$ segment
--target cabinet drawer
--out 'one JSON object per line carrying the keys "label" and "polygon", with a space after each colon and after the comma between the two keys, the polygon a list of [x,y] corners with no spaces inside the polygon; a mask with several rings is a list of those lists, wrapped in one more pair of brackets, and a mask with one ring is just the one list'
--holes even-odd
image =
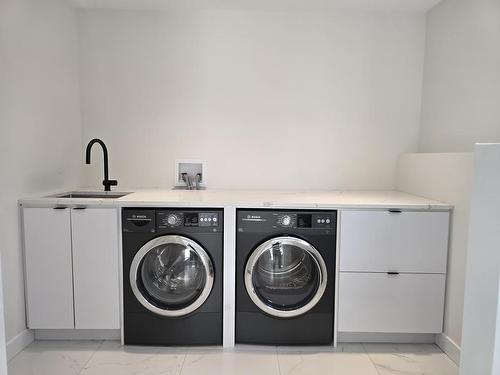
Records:
{"label": "cabinet drawer", "polygon": [[340,238],[340,271],[369,272],[382,272],[393,271],[413,273],[446,273],[448,238],[449,212],[406,212],[394,213],[387,211],[343,211],[341,215]]}
{"label": "cabinet drawer", "polygon": [[444,308],[445,274],[410,274],[390,275],[383,273],[341,273],[339,283],[339,331],[346,332],[424,333],[442,333],[442,325]]}

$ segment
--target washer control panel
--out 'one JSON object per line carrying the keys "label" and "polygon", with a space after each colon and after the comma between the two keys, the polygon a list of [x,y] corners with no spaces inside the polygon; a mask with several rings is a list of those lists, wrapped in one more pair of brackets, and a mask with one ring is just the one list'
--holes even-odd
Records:
{"label": "washer control panel", "polygon": [[223,232],[224,228],[223,222],[224,218],[224,211],[219,208],[155,208],[127,208],[122,208],[122,231],[125,233],[175,233],[180,232],[193,233],[198,232],[202,233]]}
{"label": "washer control panel", "polygon": [[181,227],[219,227],[220,215],[218,212],[187,212],[157,211],[157,223],[158,229],[163,229]]}

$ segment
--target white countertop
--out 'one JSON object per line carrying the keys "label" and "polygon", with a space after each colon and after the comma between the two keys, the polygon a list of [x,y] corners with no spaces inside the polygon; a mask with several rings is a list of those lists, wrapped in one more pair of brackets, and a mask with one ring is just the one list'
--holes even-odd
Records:
{"label": "white countertop", "polygon": [[[24,206],[55,206],[59,205],[78,206],[99,206],[134,207],[143,206],[214,207],[232,206],[243,207],[310,208],[350,208],[371,209],[384,208],[430,210],[448,210],[452,208],[449,204],[397,191],[342,191],[332,190],[328,191],[306,190],[204,190],[196,191],[161,189],[153,189],[149,190],[139,190],[117,199],[64,198],[50,197],[33,197],[19,200],[19,203]],[[131,191],[126,189],[122,191]]]}

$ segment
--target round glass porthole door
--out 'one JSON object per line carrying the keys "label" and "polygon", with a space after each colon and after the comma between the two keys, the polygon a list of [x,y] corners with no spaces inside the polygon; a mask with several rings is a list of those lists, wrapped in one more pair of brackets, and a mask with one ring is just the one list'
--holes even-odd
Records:
{"label": "round glass porthole door", "polygon": [[305,313],[314,307],[320,300],[326,288],[327,282],[327,271],[325,262],[318,251],[309,243],[299,238],[283,236],[271,239],[263,243],[253,251],[247,262],[245,272],[245,284],[247,292],[254,303],[263,311],[273,316],[285,318],[298,316]]}
{"label": "round glass porthole door", "polygon": [[130,270],[130,281],[133,293],[139,302],[150,311],[163,316],[172,317],[181,316],[191,313],[202,305],[209,296],[213,286],[214,278],[213,266],[209,256],[199,244],[185,237],[176,235],[166,235],[150,241],[139,250],[133,259]]}

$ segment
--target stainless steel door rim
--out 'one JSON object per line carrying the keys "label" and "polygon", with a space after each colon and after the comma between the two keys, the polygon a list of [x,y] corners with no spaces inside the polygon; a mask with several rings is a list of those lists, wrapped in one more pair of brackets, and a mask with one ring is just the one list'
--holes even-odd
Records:
{"label": "stainless steel door rim", "polygon": [[[289,318],[301,315],[312,309],[321,299],[325,291],[327,284],[327,270],[326,265],[320,253],[309,243],[299,238],[286,236],[279,236],[271,239],[263,243],[254,250],[247,262],[245,269],[245,286],[248,294],[252,301],[263,311],[270,315],[281,318]],[[253,276],[255,268],[260,257],[263,253],[271,248],[276,243],[293,246],[301,249],[310,254],[318,270],[319,276],[319,285],[315,294],[308,303],[298,308],[290,310],[281,310],[270,306],[261,300],[255,289],[253,282]]]}
{"label": "stainless steel door rim", "polygon": [[[214,283],[214,269],[210,258],[206,251],[196,242],[183,236],[175,235],[166,235],[152,240],[143,245],[136,254],[132,262],[130,269],[130,284],[133,292],[138,301],[147,309],[152,312],[159,315],[169,317],[177,317],[186,315],[198,309],[206,300],[210,294]],[[139,289],[138,284],[138,275],[139,267],[143,258],[153,249],[159,246],[168,244],[176,244],[184,246],[193,250],[201,259],[206,275],[206,279],[204,287],[198,298],[191,304],[185,308],[177,309],[169,309],[157,307],[146,299]]]}

